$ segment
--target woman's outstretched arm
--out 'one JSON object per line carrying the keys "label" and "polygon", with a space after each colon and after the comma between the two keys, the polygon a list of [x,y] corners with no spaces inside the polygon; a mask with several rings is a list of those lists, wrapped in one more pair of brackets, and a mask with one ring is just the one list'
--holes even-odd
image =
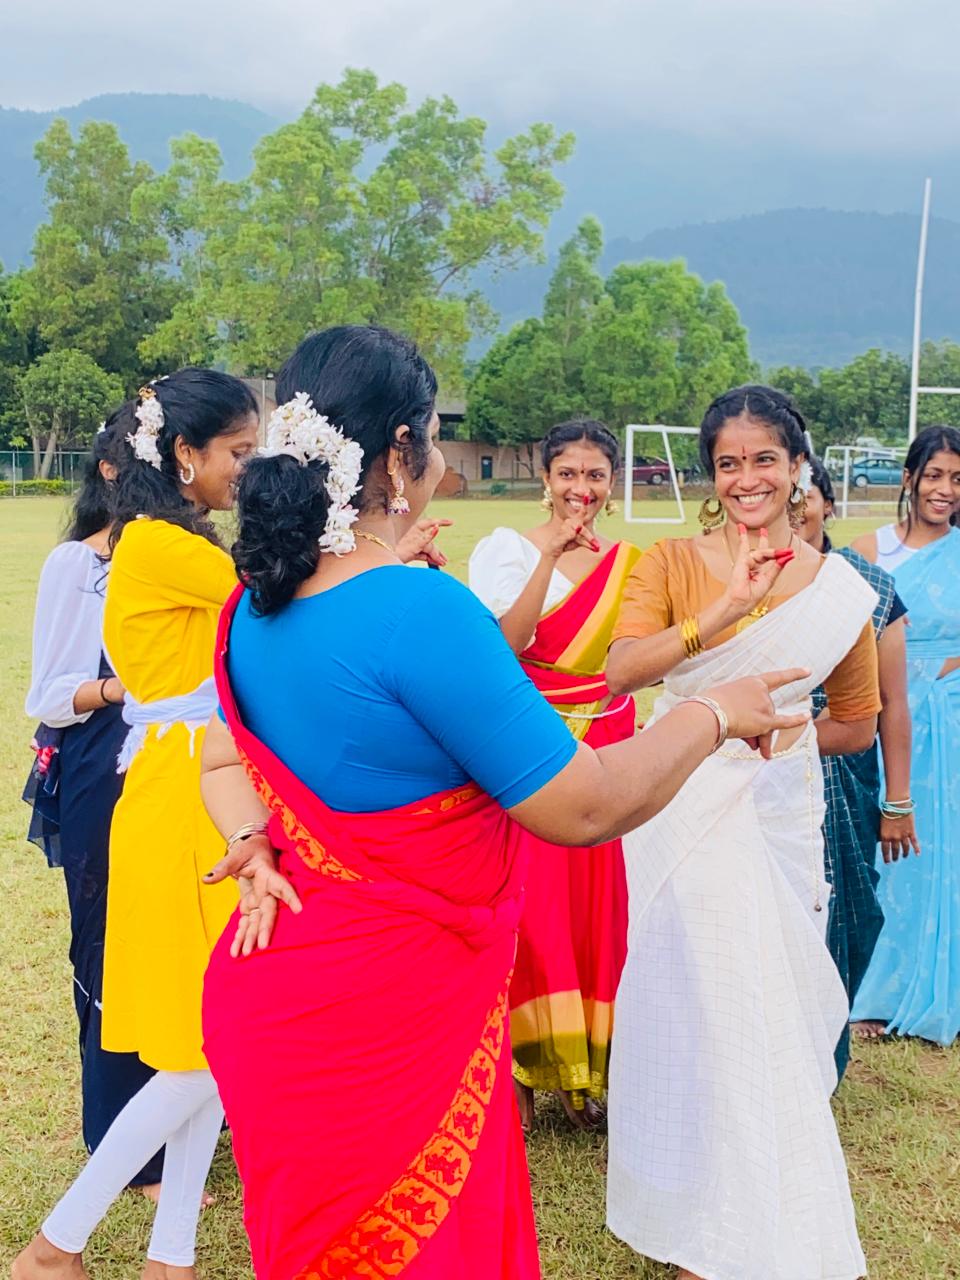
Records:
{"label": "woman's outstretched arm", "polygon": [[[595,750],[582,744],[565,768],[529,798],[510,809],[511,816],[536,835],[557,844],[573,847],[596,845],[621,836],[659,813],[712,751],[718,740],[719,722],[711,708],[695,701],[678,705],[654,725],[626,741]],[[779,715],[770,696],[771,691],[803,678],[810,673],[800,668],[742,679],[704,692],[704,696],[716,701],[727,717],[730,736],[745,739],[769,757],[773,732],[803,725],[809,718],[808,714]]]}

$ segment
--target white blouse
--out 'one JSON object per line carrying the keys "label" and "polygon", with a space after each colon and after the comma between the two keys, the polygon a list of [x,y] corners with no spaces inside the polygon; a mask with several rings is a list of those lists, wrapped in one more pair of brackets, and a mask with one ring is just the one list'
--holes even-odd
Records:
{"label": "white blouse", "polygon": [[[532,542],[514,529],[499,526],[489,535],[480,540],[472,553],[469,561],[468,578],[470,588],[499,620],[514,604],[527,584],[541,558],[541,552]],[[543,612],[549,611],[567,595],[574,584],[564,575],[554,568],[543,605]]]}
{"label": "white blouse", "polygon": [[904,563],[914,555],[917,548],[908,547],[899,536],[898,527],[895,523],[880,527],[876,532],[877,562],[878,566],[891,573],[900,565]]}
{"label": "white blouse", "polygon": [[77,714],[73,706],[74,695],[82,683],[99,678],[102,648],[102,628],[107,566],[87,544],[70,540],[57,546],[45,561],[39,580],[33,633],[32,682],[25,703],[27,715],[54,728],[63,728],[86,721],[93,712]]}

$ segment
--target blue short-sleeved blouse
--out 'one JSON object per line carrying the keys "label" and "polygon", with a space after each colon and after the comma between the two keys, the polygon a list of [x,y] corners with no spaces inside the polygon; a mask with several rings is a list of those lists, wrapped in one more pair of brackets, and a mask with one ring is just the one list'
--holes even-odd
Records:
{"label": "blue short-sleeved blouse", "polygon": [[507,809],[534,794],[569,762],[577,747],[565,725],[522,671],[492,615],[465,586],[445,575],[401,566],[387,566],[368,571],[319,594],[294,601],[274,615],[259,617],[252,612],[248,595],[240,602],[232,626],[228,661],[231,681],[243,723],[331,808],[348,812],[370,812],[396,807],[473,780]]}

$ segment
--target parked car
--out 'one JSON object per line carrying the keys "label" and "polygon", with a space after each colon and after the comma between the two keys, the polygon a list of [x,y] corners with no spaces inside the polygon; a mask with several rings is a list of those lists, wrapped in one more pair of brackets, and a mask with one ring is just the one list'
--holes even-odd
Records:
{"label": "parked car", "polygon": [[900,486],[902,482],[903,466],[894,458],[865,458],[853,464],[850,472],[851,482],[857,488],[865,488],[871,485],[892,486]]}
{"label": "parked car", "polygon": [[649,485],[661,485],[670,481],[670,468],[668,463],[662,459],[635,455],[633,469],[633,484],[645,483]]}

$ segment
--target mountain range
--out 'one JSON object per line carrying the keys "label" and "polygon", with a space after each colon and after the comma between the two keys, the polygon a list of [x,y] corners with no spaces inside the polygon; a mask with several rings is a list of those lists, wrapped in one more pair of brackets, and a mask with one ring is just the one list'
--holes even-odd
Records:
{"label": "mountain range", "polygon": [[[552,250],[586,212],[597,215],[609,235],[603,266],[646,258],[681,258],[705,280],[723,279],[749,331],[752,353],[763,364],[839,365],[872,345],[906,353],[910,344],[918,229],[918,214],[895,211],[915,203],[925,158],[885,164],[882,157],[822,157],[764,152],[666,134],[662,131],[624,132],[613,122],[608,130],[579,129],[577,155],[561,174],[568,195],[547,239]],[[168,139],[188,131],[216,139],[224,155],[226,176],[237,178],[249,169],[252,146],[282,120],[248,104],[197,95],[110,94],[53,113],[0,108],[0,261],[9,269],[28,260],[34,230],[44,217],[43,192],[32,149],[57,114],[75,127],[90,118],[114,121],[133,155],[162,170],[168,160]],[[960,167],[941,155],[934,208],[951,216],[931,220],[923,336],[960,338],[960,220]],[[540,310],[550,264],[480,281],[506,325]],[[835,208],[775,207],[780,203],[805,204],[810,192]],[[867,211],[849,211],[850,201],[864,202]]]}

